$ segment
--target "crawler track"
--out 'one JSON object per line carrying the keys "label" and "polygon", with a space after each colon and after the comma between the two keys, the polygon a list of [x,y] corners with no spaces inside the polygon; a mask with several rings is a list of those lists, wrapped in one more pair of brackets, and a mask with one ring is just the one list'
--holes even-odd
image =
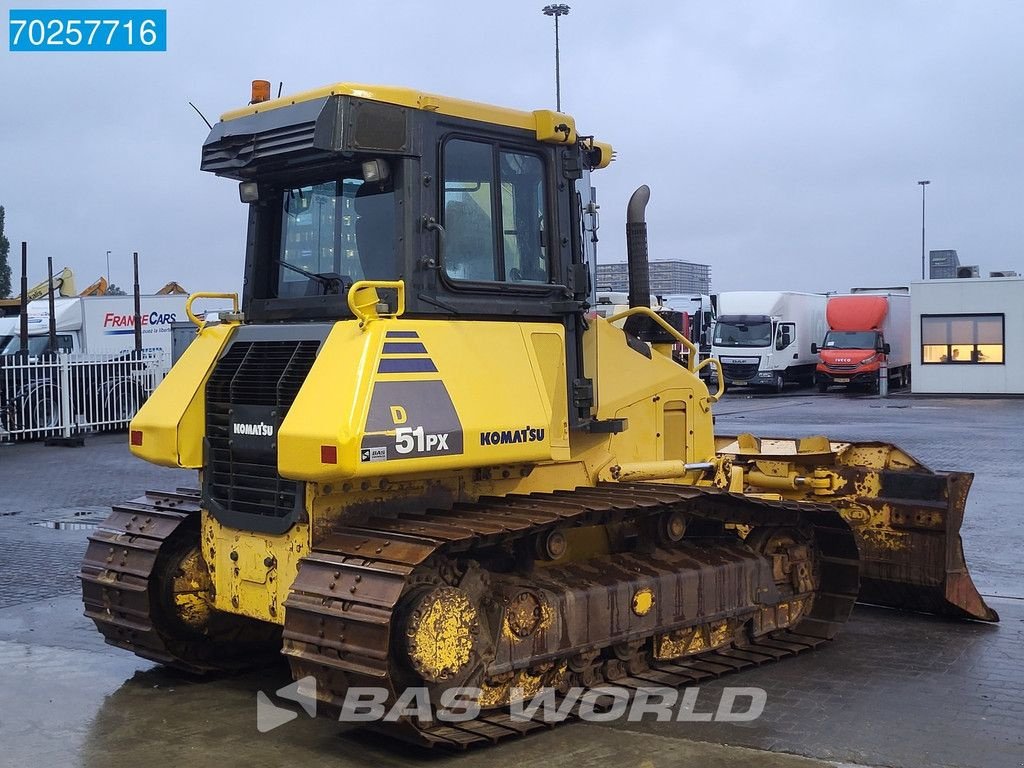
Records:
{"label": "crawler track", "polygon": [[[603,525],[672,509],[710,521],[758,525],[812,525],[820,563],[820,586],[810,612],[789,629],[767,632],[707,653],[669,662],[656,661],[645,651],[624,662],[609,647],[599,649],[598,676],[587,684],[607,683],[627,688],[681,686],[804,652],[832,638],[849,615],[858,593],[857,549],[850,531],[834,509],[825,505],[770,501],[688,487],[649,484],[609,485],[569,492],[485,499],[450,510],[367,520],[360,525],[339,528],[303,560],[287,606],[283,645],[296,679],[310,675],[317,680],[320,701],[339,709],[349,687],[386,687],[395,700],[409,674],[397,663],[395,650],[402,633],[400,601],[434,558],[474,554],[489,546],[561,526]],[[551,723],[514,720],[506,710],[486,710],[474,721],[440,725],[406,720],[380,727],[394,736],[427,747],[464,748],[522,734]],[[638,566],[644,563],[644,555],[634,555]]]}
{"label": "crawler track", "polygon": [[180,489],[175,492],[150,491],[143,497],[115,506],[106,520],[90,537],[80,574],[86,616],[92,619],[109,644],[128,650],[142,657],[194,674],[253,667],[273,659],[279,647],[279,634],[273,627],[222,613],[207,633],[197,633],[177,625],[164,609],[176,550],[198,542],[200,499],[198,490]]}

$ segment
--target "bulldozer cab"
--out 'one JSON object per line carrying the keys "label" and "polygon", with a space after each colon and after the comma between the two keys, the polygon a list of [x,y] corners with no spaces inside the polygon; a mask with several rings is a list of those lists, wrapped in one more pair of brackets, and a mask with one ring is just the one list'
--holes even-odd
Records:
{"label": "bulldozer cab", "polygon": [[[285,106],[272,106],[240,116],[227,115],[213,130],[204,147],[202,168],[240,181],[251,208],[244,313],[252,321],[341,319],[351,315],[342,294],[329,299],[316,275],[335,273],[353,282],[364,279],[407,281],[406,316],[548,317],[565,315],[565,300],[585,301],[589,286],[576,284],[583,258],[583,207],[575,185],[591,168],[606,165],[606,148],[578,139],[568,123],[558,142],[539,140],[536,114],[491,108],[490,123],[446,113],[473,113],[474,104],[453,101],[450,109],[414,109],[341,93]],[[424,95],[386,88],[379,98],[400,101]]]}
{"label": "bulldozer cab", "polygon": [[[577,136],[571,117],[548,111],[519,112],[395,88],[368,88],[341,84],[290,99],[259,103],[227,115],[214,127],[203,148],[202,169],[240,181],[242,199],[250,205],[243,312],[250,323],[332,321],[353,317],[346,296],[352,284],[363,280],[404,282],[404,318],[429,318],[557,321],[566,325],[567,369],[583,380],[582,350],[583,314],[591,301],[591,256],[596,239],[589,171],[610,163],[611,147]],[[584,397],[570,418],[574,426],[585,422],[590,411]],[[394,290],[379,289],[379,299],[394,312],[397,299]]]}

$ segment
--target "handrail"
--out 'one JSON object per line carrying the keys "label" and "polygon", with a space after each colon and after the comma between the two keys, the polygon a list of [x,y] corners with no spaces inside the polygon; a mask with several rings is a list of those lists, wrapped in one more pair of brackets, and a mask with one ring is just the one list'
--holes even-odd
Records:
{"label": "handrail", "polygon": [[237,313],[239,309],[238,293],[208,292],[197,292],[189,295],[185,304],[185,311],[188,318],[192,323],[201,328],[205,322],[199,319],[192,311],[192,305],[195,300],[200,299],[231,299],[233,303],[233,312]]}
{"label": "handrail", "polygon": [[[348,308],[360,322],[360,326],[364,326],[371,320],[378,319],[382,316],[396,318],[405,313],[405,289],[403,280],[390,281],[376,280],[361,280],[355,282],[348,291],[347,298]],[[377,308],[380,300],[375,289],[392,289],[397,291],[397,305],[394,312],[380,313]]]}
{"label": "handrail", "polygon": [[714,395],[709,394],[712,403],[717,403],[725,392],[725,384],[724,373],[721,362],[718,357],[709,357],[704,360],[697,366],[696,373],[709,364],[713,364],[717,371],[717,378],[718,388]]}
{"label": "handrail", "polygon": [[691,373],[696,371],[695,361],[698,354],[698,348],[680,332],[668,323],[650,307],[638,306],[626,310],[606,318],[607,322],[612,323],[632,315],[645,314],[654,319],[661,327],[672,335],[677,341],[685,346],[689,353],[687,357],[687,368]]}

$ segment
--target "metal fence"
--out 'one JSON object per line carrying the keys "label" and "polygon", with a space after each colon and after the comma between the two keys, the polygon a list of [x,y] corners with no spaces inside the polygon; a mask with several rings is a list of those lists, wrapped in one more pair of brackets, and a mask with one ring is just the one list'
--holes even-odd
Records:
{"label": "metal fence", "polygon": [[0,442],[79,435],[83,433],[125,429],[133,416],[163,378],[170,366],[170,355],[163,352],[144,352],[140,355],[131,352],[118,355],[86,354],[59,354],[27,359],[19,356],[0,357]]}

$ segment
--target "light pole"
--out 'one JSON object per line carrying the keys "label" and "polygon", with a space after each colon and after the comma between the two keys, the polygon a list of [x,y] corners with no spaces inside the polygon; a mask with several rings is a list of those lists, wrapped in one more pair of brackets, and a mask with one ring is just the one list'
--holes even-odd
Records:
{"label": "light pole", "polygon": [[922,280],[926,280],[926,264],[925,241],[925,187],[930,184],[930,180],[921,180],[917,182],[921,186],[922,192],[922,225],[921,248],[921,262]]}
{"label": "light pole", "polygon": [[108,286],[110,282],[110,257],[111,251],[107,249],[106,254],[106,274]]}
{"label": "light pole", "polygon": [[556,90],[556,110],[561,112],[560,99],[560,73],[559,50],[559,17],[568,15],[570,10],[570,6],[563,4],[552,4],[544,7],[542,11],[545,15],[554,17],[555,25],[555,68]]}

